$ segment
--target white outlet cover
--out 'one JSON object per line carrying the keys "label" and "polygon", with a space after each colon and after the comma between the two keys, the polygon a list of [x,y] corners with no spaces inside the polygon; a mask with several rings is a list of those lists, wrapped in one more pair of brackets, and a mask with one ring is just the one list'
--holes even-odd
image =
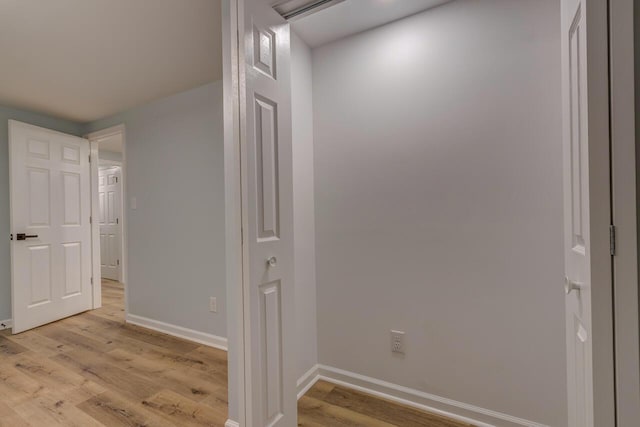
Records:
{"label": "white outlet cover", "polygon": [[217,311],[217,298],[215,297],[210,297],[210,311],[216,313]]}
{"label": "white outlet cover", "polygon": [[405,332],[403,331],[391,330],[391,351],[394,353],[405,354]]}

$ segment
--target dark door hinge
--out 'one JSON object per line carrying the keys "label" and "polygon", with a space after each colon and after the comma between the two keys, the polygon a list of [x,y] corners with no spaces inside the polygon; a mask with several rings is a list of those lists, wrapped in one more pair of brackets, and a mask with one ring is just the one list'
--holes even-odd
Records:
{"label": "dark door hinge", "polygon": [[609,227],[610,247],[610,255],[615,257],[616,253],[616,229],[615,225],[611,224]]}

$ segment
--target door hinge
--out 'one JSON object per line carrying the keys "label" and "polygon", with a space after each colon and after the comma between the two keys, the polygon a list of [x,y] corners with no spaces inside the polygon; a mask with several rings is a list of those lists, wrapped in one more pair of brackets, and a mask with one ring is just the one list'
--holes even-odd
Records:
{"label": "door hinge", "polygon": [[88,155],[88,160],[90,164],[91,162],[91,155]]}
{"label": "door hinge", "polygon": [[90,216],[89,221],[91,225],[92,223],[92,216]]}
{"label": "door hinge", "polygon": [[117,263],[118,267],[120,265],[120,261],[118,258]]}
{"label": "door hinge", "polygon": [[95,284],[94,283],[94,280],[92,276],[91,278],[91,285]]}
{"label": "door hinge", "polygon": [[119,224],[119,218],[116,218],[116,224]]}
{"label": "door hinge", "polygon": [[616,228],[613,224],[609,226],[610,247],[610,255],[615,257],[616,253]]}

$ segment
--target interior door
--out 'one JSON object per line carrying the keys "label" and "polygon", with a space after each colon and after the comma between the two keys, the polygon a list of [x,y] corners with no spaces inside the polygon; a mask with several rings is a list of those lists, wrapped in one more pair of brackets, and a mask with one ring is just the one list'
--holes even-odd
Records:
{"label": "interior door", "polygon": [[564,124],[563,147],[564,201],[565,291],[568,389],[568,414],[570,427],[615,426],[613,378],[612,305],[611,258],[609,233],[611,220],[610,209],[610,179],[608,82],[607,3],[599,0],[562,0],[563,119]]}
{"label": "interior door", "polygon": [[121,202],[121,171],[120,167],[115,166],[100,168],[99,173],[99,207],[101,275],[105,278],[117,281],[121,281],[121,212],[120,208]]}
{"label": "interior door", "polygon": [[11,229],[13,333],[18,333],[92,308],[90,202],[89,142],[85,139],[10,120],[9,127],[11,215]]}
{"label": "interior door", "polygon": [[297,426],[297,408],[294,365],[293,231],[290,60],[290,39],[289,24],[262,0],[246,0],[244,6],[244,24],[241,32],[240,91],[241,146],[244,174],[243,178],[244,252],[244,304],[248,311],[245,340],[247,412],[247,426]]}

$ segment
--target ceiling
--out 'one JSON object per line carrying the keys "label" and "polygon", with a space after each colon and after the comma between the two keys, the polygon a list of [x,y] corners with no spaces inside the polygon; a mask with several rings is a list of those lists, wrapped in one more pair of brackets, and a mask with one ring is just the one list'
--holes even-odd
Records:
{"label": "ceiling", "polygon": [[78,122],[87,122],[222,78],[222,56],[220,0],[1,0],[0,9],[0,104],[43,113]]}
{"label": "ceiling", "polygon": [[121,132],[113,135],[98,140],[98,146],[100,153],[105,151],[115,153],[122,153],[123,149],[123,140]]}
{"label": "ceiling", "polygon": [[453,0],[347,0],[292,22],[292,29],[312,48],[364,31],[368,30],[443,4]]}

